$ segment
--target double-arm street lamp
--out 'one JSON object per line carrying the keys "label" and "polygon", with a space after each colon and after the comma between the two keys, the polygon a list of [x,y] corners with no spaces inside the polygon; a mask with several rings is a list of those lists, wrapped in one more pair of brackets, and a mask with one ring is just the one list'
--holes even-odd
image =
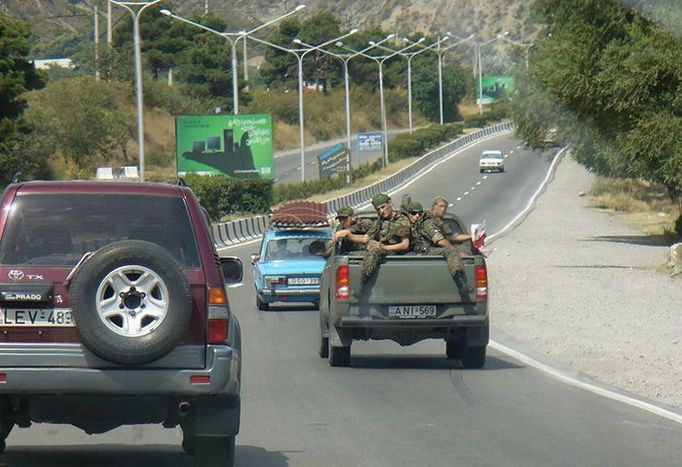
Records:
{"label": "double-arm street lamp", "polygon": [[237,42],[264,28],[282,20],[303,10],[306,5],[298,5],[295,9],[285,14],[267,22],[249,31],[240,31],[235,33],[221,32],[177,15],[168,9],[162,9],[161,13],[174,19],[201,29],[218,35],[226,39],[230,45],[232,77],[233,99],[233,112],[235,115],[239,113],[238,80],[238,75],[237,54],[236,50]]}
{"label": "double-arm street lamp", "polygon": [[156,0],[143,2],[108,0],[112,3],[125,9],[131,14],[133,21],[134,47],[135,74],[136,80],[137,127],[138,135],[138,150],[139,172],[140,180],[144,182],[145,178],[144,143],[144,128],[143,105],[143,96],[142,75],[140,43],[141,42],[139,28],[139,17],[145,9],[160,2],[162,0]]}
{"label": "double-arm street lamp", "polygon": [[[422,47],[422,49],[416,52],[406,53],[400,53],[399,55],[406,57],[408,66],[407,70],[408,96],[408,122],[409,132],[413,133],[412,102],[412,85],[411,78],[412,74],[411,65],[411,61],[415,56],[432,49],[433,47],[440,46],[440,42],[443,41],[448,40],[449,36],[448,32],[445,37],[437,39],[439,40],[428,46],[421,45],[425,38],[421,38],[417,41],[412,41],[407,38],[402,38],[403,42],[411,43]],[[387,47],[380,47],[387,51],[395,51]]]}
{"label": "double-arm street lamp", "polygon": [[497,40],[502,39],[506,33],[504,34],[499,34],[495,37],[486,41],[476,44],[476,53],[478,69],[478,84],[479,90],[478,103],[479,113],[481,116],[483,112],[482,107],[483,103],[482,82],[482,72],[481,55],[480,51],[482,47]]}
{"label": "double-arm street lamp", "polygon": [[303,96],[304,79],[303,74],[303,59],[309,52],[329,45],[351,35],[356,33],[358,29],[352,29],[351,31],[336,38],[327,41],[312,48],[291,49],[254,37],[247,37],[256,42],[293,55],[297,58],[298,82],[298,95],[299,117],[300,156],[301,172],[301,182],[305,182],[305,162],[304,119]]}
{"label": "double-arm street lamp", "polygon": [[529,53],[530,49],[534,44],[533,42],[527,43],[522,42],[514,40],[508,38],[506,34],[501,34],[503,35],[498,35],[498,38],[506,42],[516,46],[525,48],[525,64],[526,70],[528,70],[529,64]]}
{"label": "double-arm street lamp", "polygon": [[324,42],[312,48],[304,49],[298,61],[298,69],[299,107],[300,111],[299,114],[300,124],[301,156],[301,182],[305,182],[305,162],[304,139],[304,122],[303,99],[303,88],[304,84],[303,73],[303,59],[306,55],[314,50],[327,46],[358,32],[358,29],[351,29],[349,32],[333,39]]}
{"label": "double-arm street lamp", "polygon": [[393,36],[392,34],[379,42],[369,41],[369,47],[359,51],[350,48],[342,44],[337,45],[351,52],[355,56],[361,56],[377,63],[379,68],[380,107],[381,118],[384,147],[383,164],[385,168],[388,164],[388,148],[387,127],[383,85],[383,66],[386,61],[414,47],[415,43],[409,45],[401,49],[382,56],[373,56],[365,53],[371,49],[379,47],[384,42],[391,39]]}
{"label": "double-arm street lamp", "polygon": [[446,51],[455,47],[472,39],[476,35],[473,33],[465,38],[458,38],[458,41],[447,46],[442,48],[439,42],[439,46],[436,50],[438,57],[438,67],[439,89],[439,107],[440,123],[442,126],[444,121],[443,114],[443,81],[442,76],[443,60],[443,56]]}
{"label": "double-arm street lamp", "polygon": [[[345,106],[346,120],[347,146],[348,150],[352,152],[351,129],[350,104],[349,91],[349,82],[348,63],[352,56],[350,55],[337,54],[322,48],[319,46],[314,46],[295,38],[294,43],[307,48],[318,51],[340,60],[343,65],[345,92]],[[352,176],[350,168],[348,166],[346,181],[349,186],[352,182]]]}

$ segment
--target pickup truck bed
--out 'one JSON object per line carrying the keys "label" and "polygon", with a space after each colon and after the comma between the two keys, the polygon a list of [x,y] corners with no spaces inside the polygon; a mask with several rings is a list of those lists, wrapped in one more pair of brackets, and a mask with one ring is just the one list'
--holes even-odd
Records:
{"label": "pickup truck bed", "polygon": [[450,275],[444,257],[410,254],[389,256],[383,260],[377,272],[363,287],[360,283],[362,256],[331,255],[328,259],[322,276],[320,314],[320,356],[329,358],[331,366],[346,366],[350,364],[350,349],[353,340],[390,339],[404,346],[426,339],[443,339],[446,343],[446,353],[449,358],[461,359],[466,368],[481,368],[484,364],[488,336],[487,275],[484,257],[471,249],[469,245],[461,247],[469,254],[463,258],[464,272],[455,279]]}

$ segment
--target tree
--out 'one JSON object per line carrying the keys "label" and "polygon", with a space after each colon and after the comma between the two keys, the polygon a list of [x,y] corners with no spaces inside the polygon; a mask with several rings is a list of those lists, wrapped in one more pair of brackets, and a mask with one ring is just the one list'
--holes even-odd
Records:
{"label": "tree", "polygon": [[22,154],[21,149],[26,140],[26,135],[32,131],[31,126],[21,117],[27,105],[23,95],[27,91],[43,87],[45,83],[44,76],[35,69],[32,63],[26,59],[29,49],[28,39],[30,35],[27,25],[11,19],[0,12],[0,179],[3,183],[7,183],[16,171],[21,171],[29,174],[38,170],[42,165],[40,161],[27,159]]}
{"label": "tree", "polygon": [[[440,115],[439,102],[439,91],[437,57],[427,52],[419,55],[412,60],[412,90],[416,106],[425,117],[433,121],[437,121]],[[467,91],[467,78],[465,73],[458,65],[443,66],[442,82],[443,94],[443,114],[445,122],[451,122],[459,119],[458,106]]]}
{"label": "tree", "polygon": [[672,199],[682,203],[682,57],[682,46],[673,32],[642,16],[640,12],[661,16],[668,8],[673,15],[675,2],[661,2],[654,8],[639,0],[629,2],[635,9],[626,8],[616,1],[582,0],[535,0],[533,11],[539,23],[546,24],[546,29],[535,41],[529,71],[517,73],[518,88],[513,103],[513,115],[519,125],[519,133],[529,141],[537,143],[541,135],[557,124],[562,139],[573,144],[575,158],[590,170],[608,176],[640,178],[665,185]]}

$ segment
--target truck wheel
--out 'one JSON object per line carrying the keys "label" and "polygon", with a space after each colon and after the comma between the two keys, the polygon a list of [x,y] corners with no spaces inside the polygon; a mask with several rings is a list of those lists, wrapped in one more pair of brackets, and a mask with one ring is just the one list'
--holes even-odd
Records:
{"label": "truck wheel", "polygon": [[330,366],[335,367],[346,367],[350,365],[351,351],[350,346],[334,347],[330,343],[328,353],[328,359]]}
{"label": "truck wheel", "polygon": [[486,346],[474,346],[470,347],[466,347],[462,361],[464,368],[471,369],[479,369],[483,367],[485,363],[486,355]]}
{"label": "truck wheel", "polygon": [[262,301],[258,295],[256,298],[256,304],[259,311],[265,311],[269,310],[269,303]]}
{"label": "truck wheel", "polygon": [[191,291],[184,273],[174,257],[165,249],[153,243],[135,240],[126,240],[113,243],[98,250],[77,268],[70,286],[71,303],[77,328],[84,344],[103,359],[123,365],[139,365],[159,359],[171,351],[185,333],[192,316],[192,300]]}
{"label": "truck wheel", "polygon": [[464,341],[460,339],[454,340],[446,340],[446,354],[448,359],[461,359],[464,355],[466,347]]}
{"label": "truck wheel", "polygon": [[235,436],[196,436],[194,439],[194,467],[233,467],[235,458]]}

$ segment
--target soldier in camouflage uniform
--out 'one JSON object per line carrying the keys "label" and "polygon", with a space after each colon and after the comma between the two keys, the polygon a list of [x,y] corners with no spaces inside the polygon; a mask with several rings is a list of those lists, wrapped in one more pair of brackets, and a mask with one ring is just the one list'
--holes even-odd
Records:
{"label": "soldier in camouflage uniform", "polygon": [[445,221],[444,216],[447,211],[449,204],[448,200],[441,196],[436,196],[433,201],[431,210],[423,214],[423,217],[432,219],[436,226],[440,229],[443,234],[445,239],[452,244],[459,244],[471,240],[472,236],[465,234],[458,234],[453,231],[447,221]]}
{"label": "soldier in camouflage uniform", "polygon": [[432,217],[423,215],[423,206],[417,202],[410,202],[406,208],[411,225],[412,240],[411,249],[419,254],[445,256],[448,268],[453,278],[456,278],[457,274],[462,271],[462,253],[447,240],[445,236]]}
{"label": "soldier in camouflage uniform", "polygon": [[[348,206],[340,208],[337,212],[336,218],[339,222],[335,233],[346,230],[355,235],[363,235],[368,232],[374,222],[372,219],[357,219],[354,212],[353,208]],[[365,250],[364,245],[352,242],[347,239],[339,237],[338,240],[340,241],[339,252],[343,254],[362,254]],[[337,238],[335,234],[331,247],[333,250],[333,243]],[[328,254],[331,255],[331,249]]]}
{"label": "soldier in camouflage uniform", "polygon": [[365,253],[363,259],[361,280],[363,285],[378,267],[381,259],[387,255],[408,252],[410,244],[410,223],[406,215],[393,209],[389,195],[379,194],[372,198],[372,203],[379,216],[367,233],[363,235],[356,235],[347,230],[337,232],[334,238],[344,238],[354,243],[365,245]]}

